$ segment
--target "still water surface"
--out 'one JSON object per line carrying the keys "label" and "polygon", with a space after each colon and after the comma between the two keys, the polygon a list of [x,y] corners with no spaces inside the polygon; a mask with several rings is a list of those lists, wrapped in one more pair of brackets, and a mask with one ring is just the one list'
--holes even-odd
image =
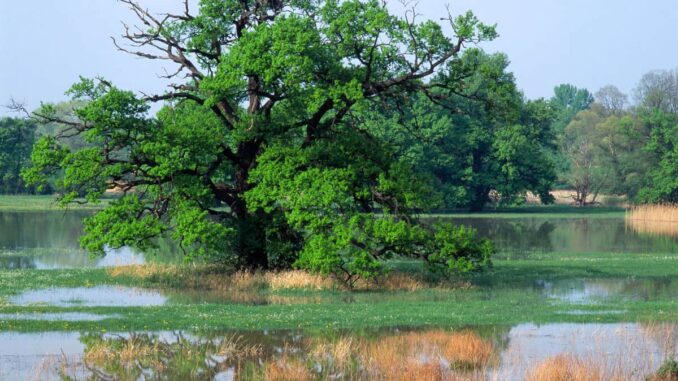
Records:
{"label": "still water surface", "polygon": [[533,252],[546,253],[550,252],[569,253],[592,253],[596,252],[615,253],[678,253],[678,238],[644,233],[640,233],[628,227],[623,217],[615,218],[520,218],[453,218],[454,223],[462,224],[473,227],[483,236],[492,240],[500,253],[529,253]]}
{"label": "still water surface", "polygon": [[[511,327],[494,327],[491,336],[501,350],[500,360],[487,374],[487,379],[522,380],[529,367],[548,357],[566,352],[589,358],[596,358],[629,374],[638,376],[657,369],[663,360],[675,351],[677,328],[671,325],[658,329],[641,324],[557,324],[541,325],[523,324]],[[453,222],[473,226],[481,235],[494,241],[501,255],[539,252],[584,253],[590,252],[678,253],[678,239],[639,233],[627,227],[623,218],[521,218],[455,218]],[[109,266],[142,263],[148,258],[130,249],[110,250],[104,258],[91,258],[78,247],[78,239],[82,232],[82,219],[92,212],[0,212],[0,269],[9,270],[27,268],[47,269]],[[64,362],[69,363],[68,374],[79,380],[91,375],[83,364],[83,354],[86,347],[81,332],[53,332],[31,333],[4,332],[0,330],[0,380],[29,379],[58,379]],[[539,282],[526,291],[540,293],[545,299],[585,305],[620,296],[633,300],[648,300],[662,296],[678,297],[678,281],[671,279],[640,280],[632,279],[574,279],[554,282]],[[167,303],[194,303],[197,296],[187,294],[169,295],[156,291],[121,287],[102,286],[86,288],[57,288],[25,291],[7,302],[15,305],[88,306],[117,306],[122,307],[160,305]],[[266,346],[268,355],[274,355],[303,341],[304,332],[264,332],[242,332],[246,339]],[[0,321],[18,319],[76,321],[96,321],[120,316],[69,312],[63,313],[0,314]],[[217,295],[199,295],[206,302],[232,302],[237,301]],[[218,379],[231,379],[235,373],[232,368],[218,373]],[[256,303],[295,303],[290,298],[278,300],[261,300]],[[624,311],[603,311],[608,315]],[[354,297],[348,297],[346,303],[352,302]]]}
{"label": "still water surface", "polygon": [[[566,253],[616,252],[633,253],[678,253],[678,238],[639,233],[627,227],[623,218],[527,218],[452,218],[454,224],[463,224],[474,227],[481,236],[491,239],[495,243],[500,254],[561,252]],[[45,269],[109,266],[144,263],[144,255],[128,248],[109,251],[105,258],[91,258],[79,248],[78,241],[83,229],[82,220],[93,212],[80,211],[52,212],[0,212],[0,269],[34,268]],[[165,254],[169,257],[177,257],[176,253]]]}
{"label": "still water surface", "polygon": [[[672,355],[676,348],[676,324],[648,325],[632,323],[628,324],[548,324],[544,325],[522,324],[511,327],[498,327],[482,334],[488,341],[494,343],[498,358],[482,370],[483,379],[494,380],[523,380],[534,365],[554,356],[565,354],[572,355],[585,360],[596,360],[597,368],[605,375],[624,375],[629,380],[640,380],[657,369],[667,357]],[[89,339],[81,333],[69,332],[17,333],[0,333],[0,379],[25,379],[58,380],[60,371],[80,380],[92,375],[84,359]],[[174,341],[183,336],[195,341],[242,336],[247,344],[260,346],[263,350],[255,355],[255,363],[262,364],[284,358],[308,363],[314,361],[310,343],[322,341],[301,331],[264,331],[260,332],[199,333],[158,332],[150,334],[158,343]],[[207,359],[208,366],[211,360],[215,368],[208,379],[232,379],[238,372],[236,365],[224,357],[220,359]],[[385,329],[368,333],[369,340],[376,342],[406,333],[397,329]],[[357,341],[363,336],[354,336],[349,331],[332,334]],[[101,334],[100,338],[130,337],[128,333]],[[434,361],[422,353],[418,361]]]}
{"label": "still water surface", "polygon": [[93,213],[85,211],[52,211],[48,212],[0,212],[0,269],[48,269],[94,267],[105,267],[145,263],[144,256],[130,248],[108,249],[106,257],[92,258],[79,248],[79,239],[83,230],[83,219]]}

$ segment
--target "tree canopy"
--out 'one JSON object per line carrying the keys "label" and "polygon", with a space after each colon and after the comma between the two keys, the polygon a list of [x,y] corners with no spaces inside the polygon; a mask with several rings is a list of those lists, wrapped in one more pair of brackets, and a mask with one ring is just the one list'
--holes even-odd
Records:
{"label": "tree canopy", "polygon": [[[442,192],[444,208],[467,208],[478,211],[490,203],[514,204],[524,199],[528,190],[540,196],[544,202],[552,201],[549,191],[555,178],[554,166],[546,151],[555,144],[550,125],[555,115],[553,108],[544,101],[525,101],[516,86],[514,77],[507,69],[509,62],[504,54],[487,54],[477,49],[470,49],[459,60],[455,73],[463,83],[455,92],[437,91],[427,95],[421,94],[411,100],[412,106],[407,108],[400,102],[396,105],[382,105],[379,112],[372,112],[370,122],[383,138],[393,142],[397,148],[399,159],[405,163],[412,163],[416,171],[432,178],[435,187]],[[439,76],[432,83],[448,81],[444,76]]]}
{"label": "tree canopy", "polygon": [[[398,149],[363,122],[366,110],[420,96],[444,99],[467,86],[458,76],[464,46],[496,38],[495,27],[481,23],[471,12],[444,18],[445,26],[432,21],[417,22],[414,10],[401,17],[390,14],[382,2],[374,0],[251,0],[201,0],[198,13],[185,12],[156,17],[131,0],[123,0],[140,19],[140,29],[127,28],[117,48],[140,57],[170,61],[177,66],[170,92],[140,97],[101,79],[83,79],[68,91],[79,104],[71,118],[59,117],[50,106],[33,114],[39,120],[64,124],[59,137],[45,136],[38,141],[32,157],[34,166],[24,174],[32,183],[43,183],[57,171],[63,171],[61,202],[68,203],[80,195],[95,203],[107,190],[118,189],[124,195],[87,221],[82,244],[93,252],[102,252],[105,246],[147,246],[158,236],[169,235],[190,255],[204,255],[241,266],[265,268],[294,265],[313,270],[340,275],[349,283],[360,277],[371,277],[383,270],[383,260],[398,254],[423,260],[435,271],[470,271],[488,264],[492,245],[476,238],[473,230],[419,223],[416,213],[433,205],[438,193],[407,161],[395,160]],[[79,135],[86,144],[76,147],[63,143],[63,136]],[[150,103],[165,102],[157,116],[149,116]]]}
{"label": "tree canopy", "polygon": [[26,185],[20,175],[23,168],[29,165],[31,152],[35,140],[36,126],[32,121],[24,119],[14,118],[0,118],[0,193],[20,193],[32,191],[31,189],[27,189]]}

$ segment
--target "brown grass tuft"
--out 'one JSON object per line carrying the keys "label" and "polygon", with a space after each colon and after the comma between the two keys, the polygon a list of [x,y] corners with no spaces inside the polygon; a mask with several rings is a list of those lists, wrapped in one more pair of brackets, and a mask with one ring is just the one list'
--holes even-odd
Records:
{"label": "brown grass tuft", "polygon": [[329,289],[334,289],[339,287],[338,283],[332,278],[315,274],[311,274],[305,271],[297,270],[291,271],[271,272],[264,274],[268,285],[272,290],[287,289],[314,289],[318,290]]}
{"label": "brown grass tuft", "polygon": [[284,357],[276,361],[265,364],[264,377],[264,381],[305,381],[312,380],[314,377],[310,370],[300,362]]}
{"label": "brown grass tuft", "polygon": [[422,363],[414,361],[409,361],[405,366],[401,373],[396,374],[394,378],[389,378],[389,380],[398,381],[441,381],[446,379],[444,370],[441,364],[432,362]]}
{"label": "brown grass tuft", "polygon": [[473,369],[478,370],[486,366],[497,357],[494,346],[476,334],[469,331],[453,332],[436,330],[424,332],[413,332],[380,338],[374,341],[363,343],[360,353],[361,361],[370,379],[399,380],[411,379],[420,380],[457,379],[452,372],[446,372],[446,368],[442,366],[442,360],[448,361],[453,368]]}
{"label": "brown grass tuft", "polygon": [[481,338],[478,334],[470,331],[454,332],[448,337],[444,344],[443,353],[446,359],[452,364],[457,367],[470,368],[478,368],[486,366],[493,361],[497,357],[494,345],[490,342]]}
{"label": "brown grass tuft", "polygon": [[636,206],[628,210],[626,214],[626,220],[627,224],[634,232],[673,237],[678,237],[678,204],[651,204]]}
{"label": "brown grass tuft", "polygon": [[573,356],[567,355],[559,355],[545,360],[537,365],[529,371],[526,380],[529,381],[604,381],[601,370],[590,363],[584,362]]}
{"label": "brown grass tuft", "polygon": [[381,288],[388,290],[399,290],[414,291],[422,289],[426,287],[426,285],[424,282],[412,275],[400,272],[394,272],[386,275],[380,283]]}
{"label": "brown grass tuft", "polygon": [[[221,267],[210,265],[200,265],[190,266],[150,264],[113,267],[108,270],[110,275],[114,277],[130,277],[139,279],[153,286],[160,286],[174,288],[216,291],[254,291],[264,289],[276,290],[293,289],[334,290],[345,287],[334,277],[315,274],[300,270],[279,271],[273,272],[249,271],[230,271]],[[439,285],[431,285],[414,275],[400,272],[395,272],[384,275],[375,281],[361,281],[354,288],[364,290],[393,290],[414,291],[429,287],[458,288],[459,284]]]}

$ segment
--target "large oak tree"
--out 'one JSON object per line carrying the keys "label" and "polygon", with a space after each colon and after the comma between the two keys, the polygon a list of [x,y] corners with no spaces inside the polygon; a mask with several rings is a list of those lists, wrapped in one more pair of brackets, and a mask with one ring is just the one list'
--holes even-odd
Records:
{"label": "large oak tree", "polygon": [[[197,13],[191,13],[187,2],[182,13],[155,15],[131,0],[122,0],[140,20],[137,27],[126,27],[124,39],[114,41],[118,49],[145,58],[167,61],[176,65],[169,93],[140,96],[101,80],[84,79],[69,90],[75,101],[85,102],[66,123],[59,136],[81,135],[88,144],[76,151],[60,143],[60,136],[40,139],[33,155],[34,166],[25,176],[36,183],[61,170],[62,201],[67,203],[82,195],[95,202],[109,189],[121,190],[125,195],[87,221],[83,245],[98,253],[106,246],[145,245],[157,236],[169,235],[191,255],[205,254],[248,267],[288,266],[293,262],[310,270],[340,274],[349,282],[379,273],[384,259],[396,254],[419,258],[438,270],[471,270],[486,264],[491,247],[475,238],[472,231],[444,226],[433,228],[419,224],[413,213],[432,205],[435,193],[410,167],[395,158],[395,150],[361,123],[360,114],[374,105],[396,102],[412,94],[443,94],[442,89],[458,90],[461,83],[453,73],[463,47],[496,37],[495,27],[483,24],[471,13],[443,18],[443,23],[417,20],[414,10],[398,16],[389,13],[384,3],[376,0],[201,0]],[[58,121],[49,106],[33,115],[45,122]],[[149,116],[150,103],[163,101],[166,105],[154,116]],[[446,73],[447,81],[428,81],[435,73]]]}

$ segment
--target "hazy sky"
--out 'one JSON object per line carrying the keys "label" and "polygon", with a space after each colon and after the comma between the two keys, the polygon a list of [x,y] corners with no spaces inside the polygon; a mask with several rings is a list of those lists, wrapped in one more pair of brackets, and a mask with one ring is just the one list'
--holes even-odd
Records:
{"label": "hazy sky", "polygon": [[[471,8],[484,22],[498,24],[499,40],[482,46],[489,51],[502,51],[508,54],[519,86],[529,98],[550,97],[554,86],[560,83],[570,83],[594,91],[607,84],[615,84],[624,92],[630,93],[642,74],[651,70],[678,68],[678,4],[673,0],[419,0],[417,8],[423,17],[437,19],[446,14],[445,5],[449,3],[456,14]],[[81,75],[90,77],[100,75],[114,82],[119,87],[148,92],[160,92],[166,84],[158,75],[163,73],[163,63],[131,57],[114,49],[110,37],[121,33],[121,20],[134,21],[124,5],[114,0],[0,0],[0,105],[7,104],[10,97],[25,102],[31,109],[41,102],[65,100],[64,91]],[[176,8],[180,0],[141,0],[149,9],[158,13]],[[390,0],[393,10],[403,10],[397,0]],[[3,107],[0,114],[8,114]]]}

